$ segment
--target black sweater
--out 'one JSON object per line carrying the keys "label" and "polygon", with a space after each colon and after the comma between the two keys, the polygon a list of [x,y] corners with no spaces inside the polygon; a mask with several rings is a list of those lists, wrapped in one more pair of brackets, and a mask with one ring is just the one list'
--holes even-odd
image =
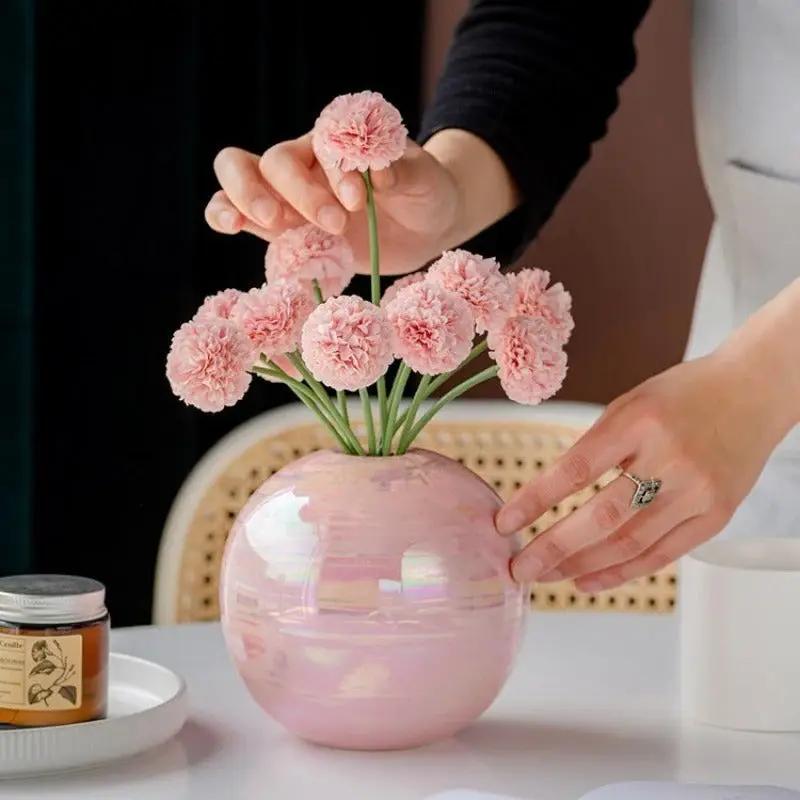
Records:
{"label": "black sweater", "polygon": [[636,64],[633,35],[649,5],[647,0],[475,0],[456,31],[434,99],[423,120],[422,141],[444,128],[462,128],[484,139],[504,161],[524,198],[521,207],[480,236],[472,245],[475,249],[498,257],[503,263],[512,259],[534,237],[589,156],[592,142],[605,136],[607,121],[618,105],[617,89]]}

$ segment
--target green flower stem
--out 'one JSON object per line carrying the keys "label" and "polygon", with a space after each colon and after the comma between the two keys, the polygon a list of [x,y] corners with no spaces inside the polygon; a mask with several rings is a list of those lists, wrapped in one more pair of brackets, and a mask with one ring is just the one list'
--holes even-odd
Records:
{"label": "green flower stem", "polygon": [[366,428],[368,440],[368,450],[370,455],[377,455],[377,450],[374,426],[371,404],[371,400],[367,389],[363,388],[358,391],[361,399],[364,420]]}
{"label": "green flower stem", "polygon": [[434,403],[411,429],[409,433],[404,432],[397,449],[398,455],[405,453],[410,445],[428,423],[445,405],[479,384],[495,377],[499,369],[497,365],[493,365],[469,378],[449,391]]}
{"label": "green flower stem", "polygon": [[[324,410],[320,407],[316,398],[310,390],[302,383],[293,379],[274,366],[270,367],[256,367],[251,370],[260,376],[285,383],[304,403],[311,410],[318,416],[330,424],[329,420]],[[337,431],[336,433],[337,438],[341,438]],[[349,443],[346,448],[351,449]]]}
{"label": "green flower stem", "polygon": [[341,436],[336,428],[315,401],[313,393],[303,384],[293,379],[273,364],[273,368],[254,367],[253,371],[264,377],[270,377],[284,382],[305,406],[316,415],[338,442],[345,453],[356,454],[351,445]]}
{"label": "green flower stem", "polygon": [[263,377],[269,377],[287,384],[293,391],[302,395],[320,410],[316,397],[306,385],[290,376],[278,366],[272,362],[266,361],[267,366],[263,367],[254,367],[253,370]]}
{"label": "green flower stem", "polygon": [[[366,170],[362,174],[366,189],[366,211],[367,215],[370,262],[370,272],[371,300],[374,305],[379,307],[381,295],[380,284],[380,264],[377,214],[370,171]],[[384,438],[387,427],[387,403],[385,377],[381,376],[377,382],[377,390],[380,418],[380,436]]]}
{"label": "green flower stem", "polygon": [[387,418],[388,414],[387,403],[387,396],[385,379],[383,376],[377,380],[377,393],[379,410],[380,428],[379,438],[382,438],[387,426]]}
{"label": "green flower stem", "polygon": [[305,381],[314,393],[343,437],[347,439],[357,454],[366,455],[359,441],[343,418],[342,418],[324,387],[313,377],[298,352],[286,354],[292,364],[298,369]]}
{"label": "green flower stem", "polygon": [[324,301],[324,297],[318,280],[315,277],[312,281],[312,287],[314,296],[317,304],[322,304]]}
{"label": "green flower stem", "polygon": [[[401,454],[400,445],[410,434],[413,427],[414,421],[420,405],[427,396],[428,387],[431,381],[431,376],[426,375],[421,378],[416,391],[404,416],[405,420],[396,454]],[[400,427],[398,422],[397,428]]]}
{"label": "green flower stem", "polygon": [[366,207],[368,226],[371,279],[371,300],[376,306],[380,306],[380,290],[379,249],[377,219],[373,187],[369,170],[362,173],[366,189]]}
{"label": "green flower stem", "polygon": [[[429,383],[421,400],[424,401],[441,386],[486,350],[488,346],[486,339],[484,339],[476,345],[456,369],[438,376]],[[397,429],[405,423],[408,410],[402,413],[395,423],[395,434]]]}
{"label": "green flower stem", "polygon": [[387,423],[383,433],[382,446],[382,454],[387,457],[390,453],[392,440],[396,431],[394,424],[394,420],[397,414],[400,401],[408,379],[411,373],[411,369],[405,362],[401,362],[394,380],[391,392],[389,397]]}
{"label": "green flower stem", "polygon": [[303,382],[291,377],[279,366],[262,355],[262,360],[270,373],[270,377],[283,381],[294,391],[301,394],[318,409],[318,413],[322,414],[330,421],[330,413],[326,407],[320,405],[319,400],[312,390]]}

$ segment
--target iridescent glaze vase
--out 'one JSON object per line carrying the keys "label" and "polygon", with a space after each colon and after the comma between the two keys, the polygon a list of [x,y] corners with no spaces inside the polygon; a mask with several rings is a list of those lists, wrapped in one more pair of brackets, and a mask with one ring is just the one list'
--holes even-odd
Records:
{"label": "iridescent glaze vase", "polygon": [[288,465],[263,483],[237,517],[226,549],[221,576],[222,623],[229,651],[252,696],[270,716],[299,737],[321,744],[350,749],[394,749],[414,747],[450,736],[474,720],[491,704],[508,677],[520,640],[526,608],[526,591],[509,577],[509,563],[514,542],[497,534],[492,520],[501,500],[481,478],[459,463],[429,451],[415,450],[399,457],[359,457],[321,450]]}

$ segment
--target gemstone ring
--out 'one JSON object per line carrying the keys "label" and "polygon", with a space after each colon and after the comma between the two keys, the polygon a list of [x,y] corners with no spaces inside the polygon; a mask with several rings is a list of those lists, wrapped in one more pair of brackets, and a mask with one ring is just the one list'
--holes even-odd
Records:
{"label": "gemstone ring", "polygon": [[631,500],[630,506],[635,509],[643,508],[648,505],[654,500],[662,485],[662,480],[655,478],[642,479],[634,475],[623,470],[622,475],[629,479],[637,486]]}

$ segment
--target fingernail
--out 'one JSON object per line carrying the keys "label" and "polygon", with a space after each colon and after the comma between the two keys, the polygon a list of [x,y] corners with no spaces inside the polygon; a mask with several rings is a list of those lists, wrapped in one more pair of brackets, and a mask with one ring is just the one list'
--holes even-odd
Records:
{"label": "fingernail", "polygon": [[250,209],[252,216],[260,223],[265,226],[271,225],[278,208],[275,199],[263,195],[252,202]]}
{"label": "fingernail", "polygon": [[321,227],[333,233],[338,233],[344,228],[346,220],[345,212],[338,206],[329,205],[321,208],[317,215],[317,219]]}
{"label": "fingernail", "polygon": [[576,587],[581,591],[588,594],[592,594],[597,593],[603,590],[603,584],[597,580],[587,580],[585,581],[580,581],[576,582]]}
{"label": "fingernail", "polygon": [[234,229],[238,220],[238,216],[235,212],[228,210],[222,210],[218,216],[218,221],[221,227],[230,230]]}
{"label": "fingernail", "polygon": [[523,527],[525,523],[524,514],[520,511],[512,507],[505,507],[498,513],[496,521],[496,527],[499,533],[503,535],[514,533]]}
{"label": "fingernail", "polygon": [[348,209],[353,210],[359,202],[359,191],[350,181],[343,181],[339,186],[339,196],[343,203]]}
{"label": "fingernail", "polygon": [[512,562],[512,575],[517,582],[531,582],[536,580],[545,570],[545,565],[539,558],[531,557]]}

